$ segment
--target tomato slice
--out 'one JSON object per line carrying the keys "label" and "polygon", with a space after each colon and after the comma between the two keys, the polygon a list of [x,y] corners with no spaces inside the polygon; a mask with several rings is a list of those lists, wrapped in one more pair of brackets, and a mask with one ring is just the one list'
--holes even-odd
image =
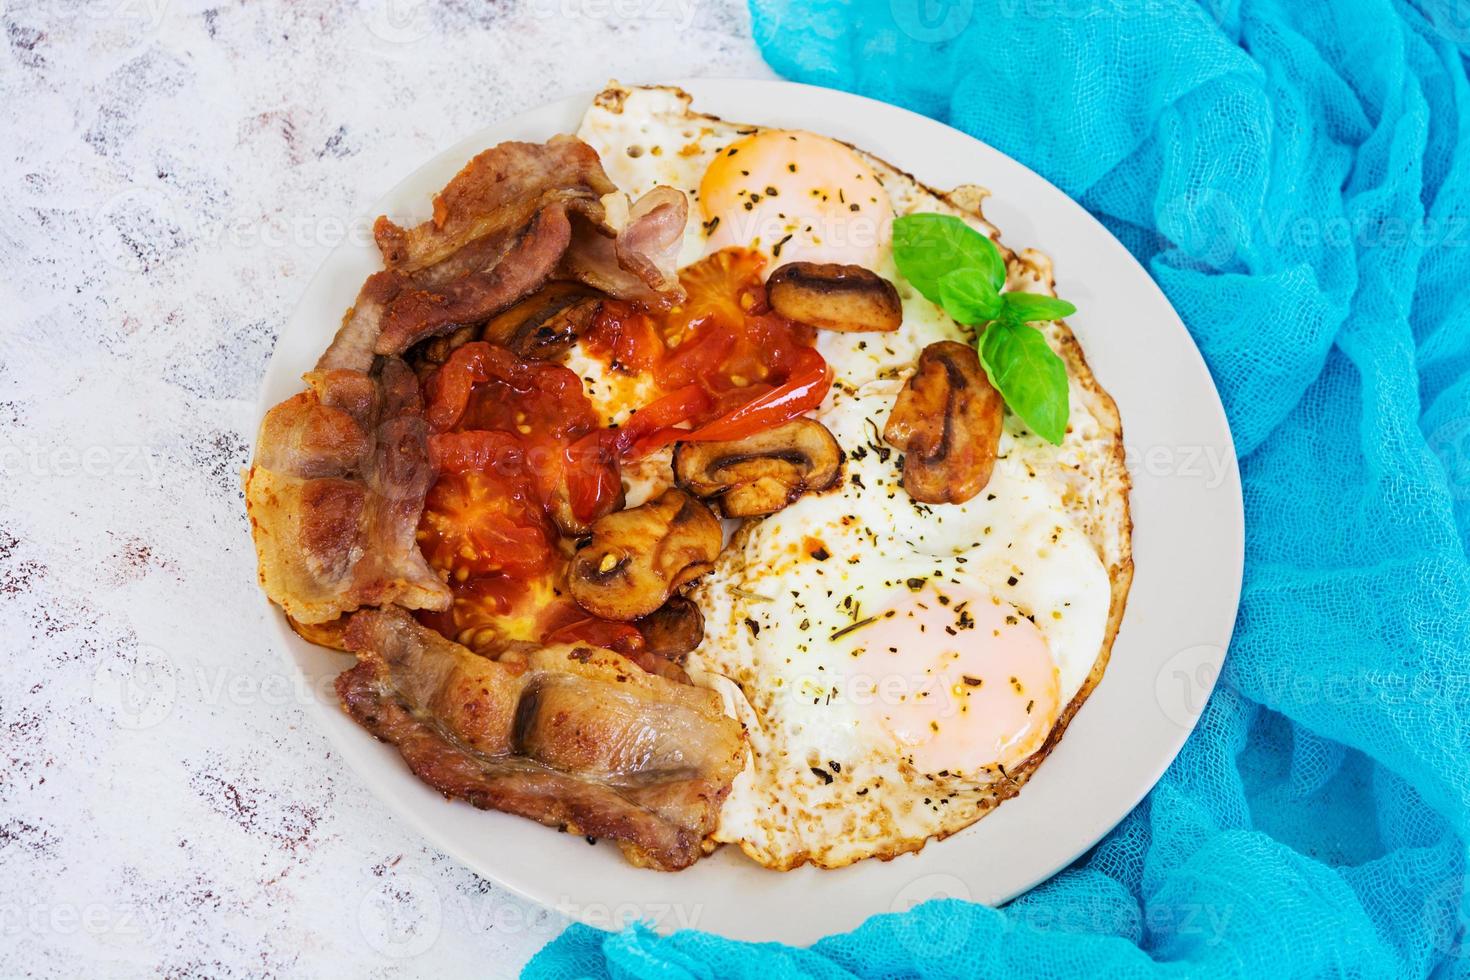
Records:
{"label": "tomato slice", "polygon": [[787,422],[820,405],[831,386],[832,376],[831,368],[814,348],[801,348],[794,357],[791,372],[785,382],[728,413],[678,438],[684,441],[720,441],[744,438]]}
{"label": "tomato slice", "polygon": [[510,351],[480,340],[461,345],[425,383],[426,415],[432,431],[442,432],[456,428],[542,435],[557,438],[578,437],[597,425],[595,416],[576,373],[561,365],[523,360]]}
{"label": "tomato slice", "polygon": [[418,540],[429,566],[447,571],[452,585],[473,577],[500,573],[527,578],[549,569],[555,557],[554,538],[539,502],[528,495],[520,481],[499,479],[493,474],[475,471],[460,473],[442,473],[428,493],[419,526]]}
{"label": "tomato slice", "polygon": [[744,397],[743,388],[778,383],[788,375],[794,353],[814,343],[814,328],[784,318],[770,308],[762,276],[765,260],[758,252],[741,249],[725,249],[709,255],[679,272],[687,300],[663,314],[658,327],[668,346],[668,353],[654,371],[655,380],[666,390],[697,382],[723,402],[725,396]]}
{"label": "tomato slice", "polygon": [[[790,420],[818,406],[831,386],[831,370],[812,345],[816,337],[812,328],[786,319],[770,309],[761,276],[765,259],[749,250],[724,249],[680,271],[686,301],[658,315],[657,328],[666,348],[652,370],[654,380],[669,393],[639,411],[619,432],[615,440],[620,457],[635,460],[675,441],[710,441],[742,438]],[[610,336],[627,337],[637,321],[631,313],[613,308],[603,329]],[[640,322],[637,333],[647,351],[647,334]],[[651,360],[645,351],[641,363]]]}
{"label": "tomato slice", "polygon": [[641,373],[653,370],[665,353],[665,342],[658,330],[653,315],[629,302],[609,299],[604,301],[588,330],[585,340],[588,351],[605,359],[610,369],[624,373]]}
{"label": "tomato slice", "polygon": [[711,406],[712,399],[699,384],[689,384],[658,399],[634,413],[622,427],[613,432],[613,441],[619,454],[626,458],[639,458],[660,447],[678,439],[685,430],[674,427],[697,418]]}
{"label": "tomato slice", "polygon": [[737,337],[734,329],[723,323],[706,321],[694,335],[669,352],[655,371],[655,380],[664,388],[676,388],[691,384],[699,384],[708,389],[728,387],[730,383],[724,369],[737,350]]}
{"label": "tomato slice", "polygon": [[442,432],[456,427],[468,406],[473,388],[494,378],[508,376],[512,369],[510,352],[483,342],[470,342],[456,349],[449,358],[425,383],[426,413],[431,429]]}
{"label": "tomato slice", "polygon": [[[831,386],[832,374],[830,367],[814,348],[802,348],[795,356],[790,376],[783,384],[768,389],[736,408],[692,430],[673,426],[657,428],[631,440],[623,451],[625,456],[637,459],[675,441],[720,441],[741,439],[785,423],[806,413],[821,404]],[[634,418],[642,416],[642,410]]]}
{"label": "tomato slice", "polygon": [[461,345],[425,384],[431,430],[430,456],[442,473],[486,472],[516,485],[507,491],[538,498],[550,512],[569,503],[573,516],[588,523],[613,507],[621,491],[618,451],[605,446],[597,428],[597,418],[576,373],[558,364],[525,361],[504,348],[478,341]]}
{"label": "tomato slice", "polygon": [[441,473],[492,472],[512,478],[521,476],[525,470],[525,453],[523,445],[516,437],[504,432],[475,430],[430,434],[428,442],[430,460]]}
{"label": "tomato slice", "polygon": [[[595,430],[561,449],[562,467],[561,476],[573,514],[578,520],[589,523],[615,507],[622,491],[618,451],[607,437],[606,430]],[[543,493],[549,492],[543,485]]]}

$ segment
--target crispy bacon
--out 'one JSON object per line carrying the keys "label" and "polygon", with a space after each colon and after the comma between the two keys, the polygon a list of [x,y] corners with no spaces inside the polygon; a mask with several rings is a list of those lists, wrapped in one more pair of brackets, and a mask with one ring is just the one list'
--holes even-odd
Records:
{"label": "crispy bacon", "polygon": [[332,342],[319,358],[315,368],[317,372],[344,370],[365,373],[370,371],[374,363],[375,351],[387,306],[404,288],[403,276],[385,271],[373,274],[367,278],[354,304],[347,312]]}
{"label": "crispy bacon", "polygon": [[600,197],[614,190],[593,150],[574,137],[558,136],[544,144],[504,143],[478,154],[435,198],[433,219],[407,230],[380,216],[373,231],[387,269],[368,278],[333,341],[318,363],[318,370],[370,371],[374,355],[400,355],[419,341],[487,321],[546,283],[557,271],[615,296],[666,305],[683,297],[675,269],[688,211],[686,196],[671,187],[655,188],[633,204],[622,229],[608,225]]}
{"label": "crispy bacon", "polygon": [[486,271],[471,274],[434,289],[409,288],[398,293],[387,306],[375,347],[376,353],[388,355],[401,353],[422,339],[446,332],[459,324],[483,322],[506,309],[545,283],[557,266],[570,241],[571,232],[565,208],[554,203],[540,210],[498,263]]}
{"label": "crispy bacon", "polygon": [[479,807],[518,814],[575,833],[617,840],[633,864],[677,871],[697,860],[732,780],[742,765],[743,747],[738,723],[723,714],[717,693],[649,674],[616,652],[572,643],[489,660],[421,625],[400,608],[356,613],[346,633],[346,645],[359,656],[358,665],[339,676],[336,688],[346,711],[374,736],[397,747],[413,773],[441,792]]}
{"label": "crispy bacon", "polygon": [[489,237],[509,235],[524,227],[541,208],[554,203],[566,204],[573,199],[593,202],[616,189],[604,172],[595,150],[573,136],[559,135],[542,144],[506,142],[485,150],[470,161],[435,198],[432,219],[407,230],[380,216],[373,230],[387,269],[411,274],[445,260],[471,243]]}
{"label": "crispy bacon", "polygon": [[472,252],[474,262],[489,262],[490,266],[448,279],[435,278],[438,271],[450,267],[473,268],[456,255],[414,278],[391,270],[369,276],[329,347],[318,361],[317,369],[370,370],[375,355],[399,356],[418,341],[451,332],[461,325],[483,323],[542,286],[557,267],[571,237],[566,210],[561,205],[551,205],[537,212],[529,223],[506,242],[476,243],[463,251]]}
{"label": "crispy bacon", "polygon": [[259,562],[260,580],[270,598],[301,624],[319,624],[365,605],[397,603],[410,608],[446,609],[450,593],[427,566],[413,538],[433,474],[428,462],[422,401],[415,375],[400,359],[386,359],[376,376],[349,370],[316,371],[306,376],[309,389],[273,407],[263,420],[254,460],[245,480],[246,500]]}
{"label": "crispy bacon", "polygon": [[[455,610],[452,592],[425,561],[414,538],[435,473],[419,382],[399,355],[435,337],[424,363],[442,365],[499,315],[556,277],[572,301],[498,325],[537,331],[535,353],[549,357],[581,332],[576,320],[549,326],[548,317],[576,308],[584,325],[603,301],[589,289],[666,306],[684,295],[675,270],[689,208],[682,192],[661,187],[640,198],[614,226],[601,203],[614,190],[591,147],[564,135],[543,144],[505,143],[480,153],[436,196],[431,220],[407,229],[380,217],[373,230],[386,267],[369,277],[301,393],[267,412],[245,488],[263,586],[303,638],[358,654],[358,665],[339,676],[336,687],[347,712],[376,737],[396,746],[415,774],[447,796],[527,817],[565,830],[617,840],[632,863],[672,871],[696,862],[744,755],[741,726],[723,713],[717,693],[692,686],[675,663],[646,653],[644,664],[575,636],[562,643],[484,658],[424,625],[406,610]],[[562,530],[586,531],[586,525],[622,499],[614,455],[603,468],[574,467],[573,449],[600,458],[612,451],[592,432],[572,444],[543,475],[559,485],[551,512]],[[505,436],[498,431],[441,434],[438,439]]]}
{"label": "crispy bacon", "polygon": [[688,213],[687,197],[680,191],[670,187],[655,187],[632,204],[625,224],[618,231],[589,215],[577,220],[571,245],[562,261],[562,273],[617,298],[667,305],[684,299],[677,273],[677,259],[683,242]]}
{"label": "crispy bacon", "polygon": [[507,142],[488,149],[471,160],[435,198],[433,218],[413,228],[401,228],[383,215],[374,225],[374,235],[387,268],[369,277],[330,346],[318,362],[317,369],[370,371],[374,355],[400,355],[419,340],[445,333],[459,326],[482,323],[542,285],[555,270],[570,240],[569,211],[597,225],[604,221],[600,197],[616,189],[602,169],[595,151],[574,137],[558,136],[544,144]]}

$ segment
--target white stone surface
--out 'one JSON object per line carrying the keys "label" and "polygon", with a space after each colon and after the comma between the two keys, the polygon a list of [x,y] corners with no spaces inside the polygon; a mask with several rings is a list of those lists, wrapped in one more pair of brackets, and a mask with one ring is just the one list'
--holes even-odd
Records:
{"label": "white stone surface", "polygon": [[0,536],[0,874],[0,976],[511,975],[566,923],[558,914],[522,903],[424,844],[362,788],[315,729],[264,631],[238,477],[257,418],[255,392],[280,327],[318,263],[380,194],[433,153],[491,121],[614,77],[637,82],[696,75],[770,76],[753,46],[741,0],[530,0],[502,2],[379,0],[358,6],[270,0],[216,6],[184,0],[0,0],[8,43],[0,64]]}

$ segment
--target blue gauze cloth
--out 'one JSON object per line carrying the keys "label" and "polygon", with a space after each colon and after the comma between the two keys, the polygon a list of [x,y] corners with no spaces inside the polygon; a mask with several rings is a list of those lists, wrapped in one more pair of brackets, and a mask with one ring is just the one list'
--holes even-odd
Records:
{"label": "blue gauze cloth", "polygon": [[[1470,977],[1465,867],[1470,829],[1470,193],[1470,93],[1463,54],[1470,42],[1470,0],[1258,0],[1199,4],[1186,0],[867,0],[850,3],[754,0],[754,32],[772,66],[793,79],[862,93],[928,114],[981,139],[1046,176],[1103,221],[1159,282],[1185,321],[1215,376],[1242,460],[1247,533],[1244,591],[1233,643],[1219,684],[1188,744],[1145,801],[1078,863],[1000,910],[947,900],[884,916],[806,949],[737,943],[690,930],[663,939],[638,926],[613,935],[574,925],[526,968],[532,980],[579,977],[711,978],[1168,975]],[[1092,342],[1129,343],[1127,322],[1093,331]]]}

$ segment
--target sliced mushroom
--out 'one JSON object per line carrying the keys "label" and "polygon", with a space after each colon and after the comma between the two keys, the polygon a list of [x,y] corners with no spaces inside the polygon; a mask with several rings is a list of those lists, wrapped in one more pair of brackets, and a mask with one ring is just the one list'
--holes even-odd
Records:
{"label": "sliced mushroom", "polygon": [[926,503],[964,503],[980,492],[989,481],[995,461],[1003,422],[1003,399],[989,381],[972,346],[956,342],[944,341],[928,345],[920,355],[914,372],[900,392],[883,432],[884,440],[904,452],[903,483],[911,498]]}
{"label": "sliced mushroom", "polygon": [[661,607],[678,589],[709,571],[722,546],[722,530],[719,521],[702,503],[680,490],[672,488],[641,506],[606,515],[593,524],[590,539],[574,553],[568,575],[569,589],[574,600],[591,614],[612,620],[631,621],[648,615]]}
{"label": "sliced mushroom", "polygon": [[691,600],[681,596],[674,596],[660,608],[634,623],[644,638],[644,650],[659,657],[679,662],[702,642],[704,631],[704,618],[697,605]]}
{"label": "sliced mushroom", "polygon": [[459,328],[447,335],[435,337],[421,343],[407,357],[422,377],[447,361],[456,349],[477,338],[480,329],[473,324]]}
{"label": "sliced mushroom", "polygon": [[676,445],[673,464],[677,483],[703,499],[717,499],[725,517],[751,517],[773,513],[787,506],[805,492],[826,490],[838,477],[843,455],[833,435],[818,421],[800,418],[744,439],[716,442],[681,442]]}
{"label": "sliced mushroom", "polygon": [[785,317],[820,328],[838,331],[894,331],[900,326],[902,319],[901,303],[896,288],[887,280],[862,266],[804,262],[793,262],[775,269],[767,281],[768,298],[772,308]]}
{"label": "sliced mushroom", "polygon": [[533,360],[546,360],[554,358],[567,350],[588,327],[601,306],[601,299],[588,288],[577,283],[553,282],[487,322],[481,332],[481,338],[495,344],[506,347],[522,357]]}

